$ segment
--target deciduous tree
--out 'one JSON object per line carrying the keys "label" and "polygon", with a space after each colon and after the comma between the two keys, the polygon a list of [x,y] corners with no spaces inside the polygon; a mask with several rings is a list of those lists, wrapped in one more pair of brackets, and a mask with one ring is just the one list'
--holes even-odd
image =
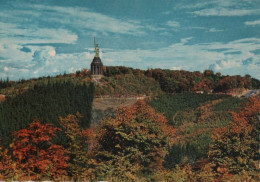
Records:
{"label": "deciduous tree", "polygon": [[68,166],[67,162],[68,158],[64,154],[64,149],[62,146],[53,144],[51,141],[54,136],[56,136],[55,132],[60,129],[54,127],[50,124],[41,124],[37,118],[27,128],[14,132],[14,139],[11,147],[17,168],[21,170],[28,175],[26,180],[41,180],[45,179],[50,180],[54,180],[61,179],[60,177],[67,175],[66,170],[67,166]]}
{"label": "deciduous tree", "polygon": [[259,178],[257,171],[259,174],[259,167],[258,169],[259,159],[259,155],[258,151],[259,147],[260,121],[260,99],[255,97],[250,99],[248,103],[246,103],[245,107],[240,109],[238,113],[232,111],[233,120],[230,125],[220,128],[216,129],[212,135],[213,143],[210,147],[209,156],[212,161],[216,166],[216,170],[221,178],[229,175],[238,174],[242,172],[248,172],[253,176]]}
{"label": "deciduous tree", "polygon": [[66,152],[70,157],[68,168],[69,177],[70,176],[71,176],[73,180],[80,181],[88,179],[91,175],[91,159],[88,158],[88,150],[92,148],[94,144],[94,132],[92,128],[86,129],[82,129],[79,125],[77,120],[81,117],[79,113],[75,115],[68,114],[65,118],[61,117],[59,118],[59,122],[62,127],[65,134],[68,140],[68,147],[66,148]]}
{"label": "deciduous tree", "polygon": [[116,180],[134,180],[141,179],[142,176],[148,178],[155,170],[162,168],[163,158],[167,152],[166,147],[171,138],[175,133],[175,129],[167,125],[167,119],[161,114],[155,113],[155,111],[143,101],[138,101],[133,107],[125,107],[118,110],[115,118],[109,118],[104,121],[101,126],[97,138],[99,145],[95,150],[96,156],[95,154],[96,159],[99,163],[97,173],[107,178],[116,177]]}

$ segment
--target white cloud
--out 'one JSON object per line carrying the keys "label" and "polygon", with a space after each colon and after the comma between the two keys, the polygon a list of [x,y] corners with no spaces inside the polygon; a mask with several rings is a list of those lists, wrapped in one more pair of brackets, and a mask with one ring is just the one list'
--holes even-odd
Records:
{"label": "white cloud", "polygon": [[166,24],[167,25],[170,27],[176,28],[180,27],[180,23],[176,21],[167,21]]}
{"label": "white cloud", "polygon": [[229,8],[217,7],[215,8],[208,8],[192,12],[192,14],[200,16],[238,16],[253,15],[260,14],[260,9],[237,9]]}
{"label": "white cloud", "polygon": [[259,20],[251,21],[247,21],[246,20],[245,25],[251,26],[260,25],[260,18]]}
{"label": "white cloud", "polygon": [[254,77],[258,79],[260,79],[260,72],[259,74],[260,66],[260,62],[254,61],[252,63],[248,64],[243,64],[243,61],[239,60],[238,61],[232,60],[233,61],[225,60],[220,60],[222,61],[217,61],[216,63],[209,65],[209,69],[219,72],[219,70],[222,74],[229,75],[244,75],[249,74]]}
{"label": "white cloud", "polygon": [[236,67],[237,68],[241,66],[240,61],[230,60],[220,60],[222,61],[217,61],[217,64],[215,65],[218,65],[218,70],[222,69],[220,68],[227,69]]}
{"label": "white cloud", "polygon": [[[188,13],[191,13],[198,16],[238,16],[253,15],[260,14],[259,4],[259,0],[247,0],[243,1],[231,0],[212,0],[208,1],[200,0],[195,0],[197,1],[192,1],[187,3],[186,1],[180,1],[180,3],[176,4],[174,8],[175,9],[182,9],[192,11]],[[244,7],[257,7],[259,8],[249,9]]]}
{"label": "white cloud", "polygon": [[168,15],[172,12],[168,11],[164,11],[165,12],[161,12],[163,13],[161,14]]}
{"label": "white cloud", "polygon": [[69,68],[69,71],[70,73],[75,72],[75,68],[74,67],[70,67],[72,68]]}
{"label": "white cloud", "polygon": [[51,56],[52,56],[52,57],[56,55],[56,51],[55,50],[51,50],[47,53]]}
{"label": "white cloud", "polygon": [[183,66],[174,66],[170,69],[173,70],[184,70],[188,68],[184,66]]}
{"label": "white cloud", "polygon": [[[75,70],[80,70],[83,68],[89,68],[91,61],[90,57],[89,57],[88,57],[86,52],[81,53],[65,54],[56,54],[54,57],[49,55],[49,49],[45,50],[43,49],[39,51],[39,56],[33,58],[35,63],[30,69],[34,71],[32,75],[29,76],[31,77],[35,77],[51,75],[57,75],[57,74],[66,72],[69,73],[77,71]],[[92,55],[91,57],[92,59],[94,55]]]}
{"label": "white cloud", "polygon": [[[108,49],[100,54],[105,65],[115,65],[134,66],[144,69],[149,68],[186,69],[192,71],[198,70],[202,71],[210,66],[216,70],[226,73],[238,74],[246,72],[260,78],[259,74],[256,70],[260,70],[259,55],[252,53],[253,50],[260,49],[260,39],[255,38],[243,39],[226,43],[215,42],[211,43],[194,45],[186,44],[193,37],[184,37],[177,43],[155,50],[143,50],[139,49],[133,50],[124,50]],[[13,79],[26,78],[50,75],[66,72],[73,72],[84,67],[88,68],[93,58],[93,52],[87,51],[82,53],[62,54],[56,53],[55,47],[49,46],[27,46],[31,52],[20,51],[23,47],[22,44],[43,43],[75,43],[78,39],[77,34],[69,30],[62,28],[57,29],[51,28],[41,28],[34,25],[25,25],[28,27],[23,27],[23,18],[17,17],[17,24],[0,22],[0,34],[5,36],[1,39],[0,49],[1,57],[8,57],[8,60],[0,60],[0,76],[4,77],[8,76]],[[162,31],[166,28],[143,24],[139,21],[113,17],[98,13],[93,12],[85,8],[79,8],[37,5],[33,5],[33,12],[43,12],[37,10],[44,10],[44,16],[41,21],[54,25],[58,25],[62,24],[62,27],[74,28],[87,34],[95,35],[99,34],[108,35],[111,33],[131,35],[146,35],[146,30],[157,31]],[[239,6],[235,6],[235,1],[221,1],[218,5],[216,1],[208,2],[200,2],[200,4],[196,4],[195,8],[205,8],[196,11],[190,7],[195,15],[202,16],[240,16],[260,13],[255,9],[243,9]],[[180,26],[179,21],[168,21],[165,25],[177,30]],[[243,65],[243,61],[252,58],[252,64]],[[251,22],[245,22],[246,25],[252,25],[257,24],[259,20]],[[207,32],[215,32],[222,31],[215,28],[210,28]],[[238,55],[231,55],[231,52],[238,52]],[[206,29],[198,26],[192,28]],[[4,13],[11,14],[9,11]]]}
{"label": "white cloud", "polygon": [[161,31],[165,30],[165,28],[152,26],[150,25],[146,25],[146,28],[152,31]]}
{"label": "white cloud", "polygon": [[[114,50],[104,53],[103,60],[105,65],[119,65],[130,66],[134,65],[138,68],[148,69],[146,68],[183,69],[193,71],[197,70],[202,71],[209,68],[223,73],[224,74],[250,74],[260,80],[259,69],[260,71],[260,60],[259,56],[251,52],[260,48],[260,39],[256,38],[242,39],[225,43],[221,43],[217,42],[204,44],[190,45],[184,44],[192,38],[190,37],[187,38],[183,38],[180,43],[173,44],[167,47],[156,50],[121,50],[123,51]],[[246,59],[253,59],[252,63],[244,64]],[[237,52],[237,54],[233,54],[233,52]]]}
{"label": "white cloud", "polygon": [[[169,46],[154,50],[147,50],[137,49],[133,50],[101,49],[102,60],[105,65],[121,65],[134,67],[143,69],[152,68],[177,69],[183,69],[193,71],[197,70],[202,71],[209,68],[223,73],[224,74],[250,74],[259,79],[260,61],[259,55],[255,54],[254,50],[260,49],[260,38],[251,38],[241,39],[225,43],[216,42],[212,43],[191,45],[186,43],[193,38],[191,37],[181,38],[180,43],[176,43]],[[1,56],[5,57],[8,53],[12,57],[7,60],[0,60],[0,76],[6,79],[7,75],[11,79],[27,78],[50,75],[66,72],[72,72],[84,68],[88,68],[94,56],[93,48],[88,48],[84,53],[62,54],[57,54],[54,47],[50,46],[27,46],[32,52],[24,52],[20,50],[22,46],[16,45],[3,45],[4,49],[1,53]],[[251,60],[246,62],[246,65],[244,60]]]}
{"label": "white cloud", "polygon": [[22,68],[26,65],[27,65],[28,61],[32,59],[32,53],[30,53],[24,52],[20,50],[23,47],[20,45],[9,43],[7,44],[3,44],[2,46],[3,50],[2,48],[0,51],[1,58],[2,57],[6,59],[0,64],[0,67],[5,64],[8,68],[10,64],[16,67],[20,67]]}
{"label": "white cloud", "polygon": [[75,69],[80,69],[84,67],[88,67],[91,61],[90,56],[92,59],[94,55],[87,52],[70,54],[56,54],[55,48],[50,46],[28,46],[31,50],[31,52],[24,52],[20,50],[21,46],[13,45],[7,45],[5,49],[1,52],[1,56],[6,57],[7,54],[10,54],[9,59],[0,61],[0,77],[4,78],[8,77],[13,80],[16,80],[24,78],[29,78],[42,76],[53,75],[65,72],[63,71],[69,72],[69,70],[73,65]]}
{"label": "white cloud", "polygon": [[0,22],[0,34],[2,34],[1,42],[6,43],[14,43],[18,44],[25,43],[23,44],[38,43],[74,43],[78,38],[78,36],[70,31],[65,29],[60,29],[42,28],[30,26],[26,28],[22,28],[17,24],[15,24]]}
{"label": "white cloud", "polygon": [[202,0],[195,0],[197,1],[192,1],[188,3],[184,2],[186,1],[180,1],[182,2],[178,4],[173,8],[176,9],[201,9],[211,7],[220,7],[224,8],[229,7],[242,7],[246,4],[251,4],[256,3],[257,5],[257,2],[253,2],[258,0],[252,0],[252,2],[251,1],[251,0],[242,1],[232,0],[212,0],[208,1]]}
{"label": "white cloud", "polygon": [[[249,38],[247,39],[243,39],[230,42],[226,44],[217,44],[211,47],[212,51],[214,49],[228,49],[222,52],[225,56],[223,58],[218,60],[214,63],[210,65],[209,64],[209,69],[211,69],[215,71],[220,71],[224,74],[229,74],[233,75],[240,74],[240,75],[249,74],[259,79],[260,79],[260,72],[259,74],[260,66],[260,56],[256,54],[255,54],[251,52],[260,48],[260,39],[256,38]],[[231,53],[236,52],[236,55]]]}
{"label": "white cloud", "polygon": [[206,32],[212,32],[210,33],[217,32],[222,32],[224,30],[219,30],[215,28],[211,28]]}
{"label": "white cloud", "polygon": [[4,69],[4,71],[8,71],[9,69],[9,68],[5,66]]}
{"label": "white cloud", "polygon": [[[259,79],[260,61],[259,56],[251,52],[260,48],[260,39],[254,38],[242,39],[226,43],[214,42],[216,43],[200,44],[194,45],[186,44],[192,37],[182,38],[179,43],[172,44],[172,45],[155,50],[144,50],[140,49],[132,50],[101,49],[103,63],[108,66],[111,65],[118,65],[129,66],[143,69],[152,68],[175,69],[181,69],[193,71],[202,71],[209,68],[222,73],[234,75],[239,74],[249,74]],[[11,63],[5,62],[0,62],[2,66],[2,70],[7,67],[6,71],[1,72],[0,76],[4,78],[7,76],[11,79],[27,78],[58,74],[65,72],[74,72],[83,68],[89,68],[91,62],[94,56],[93,50],[91,47],[82,53],[64,54],[57,54],[54,48],[50,46],[38,47],[30,46],[31,52],[25,53],[28,58],[26,63],[25,61],[21,62],[17,60]],[[246,63],[244,61],[249,59],[253,60]],[[236,54],[232,54],[232,52],[239,52]],[[18,47],[16,51],[20,50]]]}
{"label": "white cloud", "polygon": [[53,58],[56,54],[56,52],[54,48],[50,46],[46,46],[38,48],[34,51],[32,58],[33,56],[33,59],[31,60],[37,63],[45,63],[45,61],[48,65],[52,59],[55,59]]}
{"label": "white cloud", "polygon": [[4,50],[4,48],[2,44],[0,42],[0,51]]}
{"label": "white cloud", "polygon": [[12,11],[5,11],[3,8],[2,11],[0,13],[0,17],[11,18],[19,18],[24,19],[24,16],[27,15],[33,17],[39,17],[41,16],[41,12],[34,11],[22,10],[18,8]]}
{"label": "white cloud", "polygon": [[255,5],[259,5],[259,1],[255,0],[240,1],[234,0],[212,0],[210,1],[195,1],[187,4],[183,4],[183,1],[174,8],[179,9],[189,9],[194,10],[191,13],[198,16],[238,16],[253,15],[260,14],[260,10],[259,8],[251,9],[244,8],[249,6],[254,7],[260,7]]}
{"label": "white cloud", "polygon": [[183,38],[181,39],[181,43],[186,43],[194,37],[186,37],[188,38]]}
{"label": "white cloud", "polygon": [[91,29],[100,32],[110,32],[122,34],[141,35],[145,34],[144,27],[139,21],[133,20],[118,19],[116,18],[99,13],[93,12],[86,8],[77,7],[77,8],[68,7],[54,6],[34,5],[31,7],[41,10],[48,10],[55,11],[55,16],[49,17],[51,18],[46,19],[46,21],[51,22],[56,22],[71,25],[69,26],[73,26],[75,25],[80,28],[80,27],[88,29]]}
{"label": "white cloud", "polygon": [[192,3],[184,3],[184,1],[180,3],[175,5],[174,9],[195,9],[205,7],[209,5],[214,4],[214,1],[208,1],[198,2],[192,1]]}

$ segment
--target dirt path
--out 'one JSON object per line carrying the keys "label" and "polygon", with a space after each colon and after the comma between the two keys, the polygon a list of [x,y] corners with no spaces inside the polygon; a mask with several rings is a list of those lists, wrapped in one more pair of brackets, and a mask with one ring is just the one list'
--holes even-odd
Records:
{"label": "dirt path", "polygon": [[94,98],[93,102],[92,113],[92,123],[100,123],[103,117],[112,116],[115,112],[117,108],[122,107],[130,106],[134,105],[137,101],[143,99],[141,100],[148,98],[147,96],[126,97],[110,97],[106,96],[108,97],[102,97]]}
{"label": "dirt path", "polygon": [[139,100],[142,100],[148,97],[146,96],[137,96],[135,97],[119,97],[121,98],[115,97],[104,97],[94,98],[93,103],[93,107],[94,109],[105,110],[110,108],[115,109],[120,107],[129,106],[133,105],[135,103]]}
{"label": "dirt path", "polygon": [[[191,140],[195,137],[196,137],[204,133],[210,132],[215,129],[213,128],[199,128],[195,127],[200,124],[207,125],[208,119],[212,114],[212,107],[216,104],[222,101],[224,99],[217,99],[219,100],[214,100],[207,103],[206,104],[195,109],[194,111],[200,113],[199,117],[198,115],[195,123],[191,121],[186,123],[178,127],[178,133],[182,133],[182,134],[177,136],[174,140],[176,142],[182,141],[182,142],[186,141]],[[197,128],[190,133],[187,133],[187,130],[189,130],[189,128]]]}

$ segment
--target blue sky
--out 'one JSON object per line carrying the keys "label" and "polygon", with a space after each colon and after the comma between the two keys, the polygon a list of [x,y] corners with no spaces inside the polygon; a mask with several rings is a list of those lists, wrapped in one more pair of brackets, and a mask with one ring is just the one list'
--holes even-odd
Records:
{"label": "blue sky", "polygon": [[40,76],[53,75],[73,72],[89,67],[94,55],[93,37],[96,37],[101,53],[101,59],[105,65],[120,65],[143,69],[157,68],[177,70],[202,71],[206,69],[211,69],[226,75],[242,75],[249,74],[256,78],[260,79],[260,0],[212,0],[208,1],[202,0],[133,0],[129,1],[123,0],[37,0],[0,0],[0,79],[8,77],[12,80],[35,78]]}

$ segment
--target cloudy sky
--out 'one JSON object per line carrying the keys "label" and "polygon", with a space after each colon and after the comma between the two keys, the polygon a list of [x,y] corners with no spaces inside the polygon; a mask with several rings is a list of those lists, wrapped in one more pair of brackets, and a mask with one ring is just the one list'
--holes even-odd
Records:
{"label": "cloudy sky", "polygon": [[34,77],[74,72],[83,68],[89,68],[94,55],[93,48],[93,37],[96,37],[100,47],[102,60],[105,65],[120,65],[143,69],[154,68],[159,68],[177,70],[202,71],[206,69],[211,69],[226,75],[249,74],[256,78],[260,79],[260,0],[141,0],[72,0],[0,0],[0,79],[8,77],[12,80],[27,79]]}

